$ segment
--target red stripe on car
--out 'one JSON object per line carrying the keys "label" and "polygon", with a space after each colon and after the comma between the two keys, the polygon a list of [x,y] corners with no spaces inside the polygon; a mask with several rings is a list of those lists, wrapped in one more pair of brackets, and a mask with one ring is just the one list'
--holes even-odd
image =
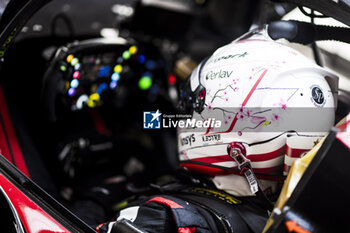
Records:
{"label": "red stripe on car", "polygon": [[162,197],[155,197],[151,199],[146,202],[156,202],[167,206],[173,209],[174,208],[184,208],[184,207],[173,201]]}
{"label": "red stripe on car", "polygon": [[4,122],[4,124],[7,135],[13,155],[14,159],[14,165],[23,173],[27,176],[29,177],[29,173],[21,150],[13,127],[12,122],[10,118],[7,106],[5,101],[5,97],[2,89],[0,86],[0,103],[1,109],[0,113]]}

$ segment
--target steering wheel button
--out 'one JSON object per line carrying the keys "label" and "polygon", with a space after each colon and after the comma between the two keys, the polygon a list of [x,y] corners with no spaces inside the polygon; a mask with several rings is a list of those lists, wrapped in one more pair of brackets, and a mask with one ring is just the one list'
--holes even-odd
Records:
{"label": "steering wheel button", "polygon": [[77,88],[79,85],[79,81],[77,79],[73,79],[70,84],[71,87],[73,88]]}
{"label": "steering wheel button", "polygon": [[72,59],[73,61],[74,56],[71,54],[67,56],[66,61],[69,63],[71,63]]}
{"label": "steering wheel button", "polygon": [[79,63],[79,59],[77,58],[73,58],[71,61],[71,65],[74,66],[78,64]]}
{"label": "steering wheel button", "polygon": [[68,91],[68,95],[71,97],[75,95],[76,91],[76,89],[74,88],[70,88]]}
{"label": "steering wheel button", "polygon": [[116,61],[118,63],[122,63],[123,62],[123,58],[122,57],[118,57]]}
{"label": "steering wheel button", "polygon": [[74,68],[75,70],[79,70],[81,68],[81,64],[79,63],[75,65]]}
{"label": "steering wheel button", "polygon": [[67,68],[65,65],[61,65],[60,68],[61,71],[64,72],[68,69]]}
{"label": "steering wheel button", "polygon": [[120,74],[118,73],[113,73],[111,77],[112,80],[115,81],[119,81],[120,77]]}
{"label": "steering wheel button", "polygon": [[98,88],[98,84],[94,84],[91,86],[90,93],[94,93],[97,92]]}
{"label": "steering wheel button", "polygon": [[124,51],[122,55],[123,59],[127,60],[131,57],[131,53],[127,50],[125,51]]}
{"label": "steering wheel button", "polygon": [[104,90],[108,88],[108,85],[105,83],[103,83],[99,85],[96,92],[101,95],[103,91]]}
{"label": "steering wheel button", "polygon": [[89,102],[89,97],[85,94],[83,95],[81,95],[78,99],[76,103],[77,110],[78,109],[82,109],[85,104],[87,104],[88,100]]}
{"label": "steering wheel button", "polygon": [[95,94],[91,94],[89,97],[88,104],[87,102],[89,108],[90,106],[91,108],[95,107],[99,104],[100,100],[100,95],[97,93],[93,93]]}
{"label": "steering wheel button", "polygon": [[138,60],[140,64],[143,64],[146,60],[145,56],[141,54],[140,56],[139,54]]}
{"label": "steering wheel button", "polygon": [[155,69],[157,64],[156,63],[156,62],[152,60],[148,60],[150,61],[147,61],[145,65],[147,69],[151,70]]}
{"label": "steering wheel button", "polygon": [[122,65],[119,64],[114,67],[114,71],[117,73],[121,73],[123,68]]}
{"label": "steering wheel button", "polygon": [[80,77],[80,72],[79,71],[75,71],[73,74],[73,78],[75,79],[79,79]]}
{"label": "steering wheel button", "polygon": [[109,66],[101,66],[99,70],[99,77],[105,77],[109,75],[111,67]]}
{"label": "steering wheel button", "polygon": [[143,76],[139,81],[139,88],[142,90],[146,90],[150,88],[152,84],[152,78],[149,76]]}
{"label": "steering wheel button", "polygon": [[137,47],[136,46],[132,46],[129,48],[129,52],[133,55],[137,53]]}
{"label": "steering wheel button", "polygon": [[113,89],[115,89],[117,86],[117,82],[116,81],[112,81],[110,84],[110,88]]}

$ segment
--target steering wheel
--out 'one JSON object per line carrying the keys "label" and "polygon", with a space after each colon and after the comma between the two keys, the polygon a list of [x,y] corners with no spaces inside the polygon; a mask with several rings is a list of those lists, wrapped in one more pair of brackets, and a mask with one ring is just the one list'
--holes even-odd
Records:
{"label": "steering wheel", "polygon": [[43,81],[42,101],[46,116],[49,122],[55,122],[60,112],[75,111],[80,111],[87,108],[97,108],[107,104],[111,106],[120,106],[125,99],[132,99],[137,97],[139,102],[144,100],[144,96],[151,94],[159,94],[166,83],[163,78],[156,78],[165,75],[164,70],[165,62],[159,58],[159,54],[154,54],[154,48],[151,53],[149,48],[143,48],[135,43],[131,43],[123,39],[110,40],[102,38],[73,43],[58,49],[45,74]]}

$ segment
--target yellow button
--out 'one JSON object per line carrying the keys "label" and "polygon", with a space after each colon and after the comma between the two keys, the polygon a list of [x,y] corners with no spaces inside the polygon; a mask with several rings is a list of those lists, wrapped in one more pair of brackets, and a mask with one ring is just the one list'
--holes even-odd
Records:
{"label": "yellow button", "polygon": [[129,52],[133,55],[136,54],[137,50],[137,47],[136,46],[132,46],[129,48]]}
{"label": "yellow button", "polygon": [[100,102],[100,95],[97,93],[93,93],[95,94],[91,94],[89,97],[88,103],[88,107],[91,107],[92,108],[97,106]]}
{"label": "yellow button", "polygon": [[123,68],[120,64],[116,65],[114,68],[114,72],[119,73],[121,73]]}
{"label": "yellow button", "polygon": [[68,64],[69,63],[73,60],[74,56],[71,54],[69,56],[68,54],[66,61],[67,59]]}
{"label": "yellow button", "polygon": [[65,83],[65,90],[67,91],[70,87],[70,83],[71,82],[67,81]]}

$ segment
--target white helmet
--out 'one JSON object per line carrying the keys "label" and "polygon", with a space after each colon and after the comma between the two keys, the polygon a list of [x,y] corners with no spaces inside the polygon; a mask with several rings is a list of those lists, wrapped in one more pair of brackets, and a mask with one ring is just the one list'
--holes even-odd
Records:
{"label": "white helmet", "polygon": [[[268,37],[265,30],[255,30],[245,35],[233,42],[215,51],[213,55],[203,61],[193,72],[182,94],[180,105],[183,110],[191,111],[192,117],[186,121],[185,127],[178,129],[178,138],[180,165],[190,170],[206,174],[210,177],[218,188],[235,195],[245,196],[257,193],[253,178],[247,174],[244,164],[248,164],[256,176],[260,187],[266,193],[272,193],[278,190],[284,169],[285,174],[294,160],[313,147],[314,143],[326,134],[332,126],[334,121],[338,77],[320,67],[297,51],[280,42],[274,41]],[[237,155],[237,150],[242,157],[234,157],[233,152]]]}

